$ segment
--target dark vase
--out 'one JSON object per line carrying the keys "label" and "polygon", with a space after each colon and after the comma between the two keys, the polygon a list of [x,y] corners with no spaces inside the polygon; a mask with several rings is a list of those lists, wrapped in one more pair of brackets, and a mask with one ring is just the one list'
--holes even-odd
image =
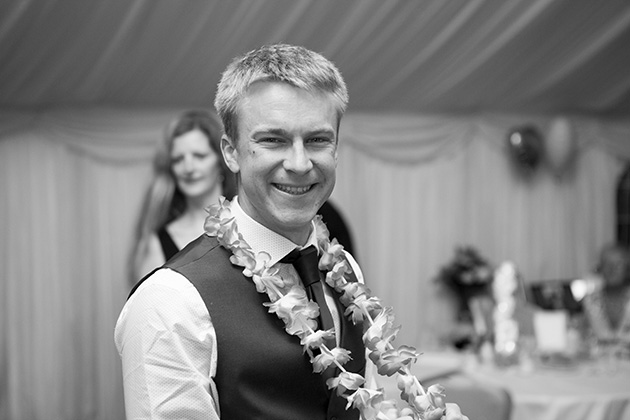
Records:
{"label": "dark vase", "polygon": [[459,310],[458,319],[463,322],[467,321],[472,322],[473,320],[473,316],[471,310],[471,300],[479,297],[490,296],[490,293],[488,285],[485,284],[481,285],[475,285],[459,286],[458,290],[459,304]]}

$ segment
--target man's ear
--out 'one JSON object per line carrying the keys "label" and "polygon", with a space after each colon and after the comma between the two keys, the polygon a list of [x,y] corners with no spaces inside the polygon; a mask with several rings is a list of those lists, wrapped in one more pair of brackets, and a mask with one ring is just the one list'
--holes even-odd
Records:
{"label": "man's ear", "polygon": [[221,139],[221,148],[223,156],[228,167],[235,174],[239,172],[240,168],[238,162],[238,152],[233,140],[224,134]]}

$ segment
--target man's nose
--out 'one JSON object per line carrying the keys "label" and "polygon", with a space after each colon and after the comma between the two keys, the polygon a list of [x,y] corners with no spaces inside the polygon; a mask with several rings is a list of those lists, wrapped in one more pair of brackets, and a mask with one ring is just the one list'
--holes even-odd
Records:
{"label": "man's nose", "polygon": [[291,148],[288,150],[288,154],[285,159],[284,164],[285,169],[289,171],[301,173],[307,172],[312,169],[313,165],[308,151],[305,147],[303,141],[294,141]]}

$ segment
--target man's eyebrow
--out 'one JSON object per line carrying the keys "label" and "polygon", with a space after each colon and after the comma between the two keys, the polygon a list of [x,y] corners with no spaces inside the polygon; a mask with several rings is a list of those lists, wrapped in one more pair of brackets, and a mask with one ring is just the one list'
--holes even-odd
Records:
{"label": "man's eyebrow", "polygon": [[323,134],[328,135],[334,137],[336,136],[336,131],[330,128],[319,128],[321,129],[317,129],[309,131],[308,134],[310,136],[315,135],[319,135]]}
{"label": "man's eyebrow", "polygon": [[[291,137],[292,135],[288,131],[281,128],[268,128],[262,127],[254,131],[253,134],[254,137],[263,134],[267,134],[276,135],[282,137]],[[330,128],[322,127],[324,128],[318,128],[305,132],[305,137],[310,137],[314,135],[321,135],[323,134],[334,137],[336,135],[334,130]]]}
{"label": "man's eyebrow", "polygon": [[284,137],[288,137],[289,133],[285,130],[280,128],[271,128],[261,127],[261,128],[254,131],[253,136],[256,136],[262,134],[270,134],[279,136]]}

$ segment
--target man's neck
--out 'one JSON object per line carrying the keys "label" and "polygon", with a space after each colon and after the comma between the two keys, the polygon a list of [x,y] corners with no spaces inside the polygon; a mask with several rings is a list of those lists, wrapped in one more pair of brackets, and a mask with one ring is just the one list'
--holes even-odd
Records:
{"label": "man's neck", "polygon": [[245,240],[252,248],[255,253],[262,251],[268,252],[272,259],[272,264],[278,261],[293,249],[300,246],[313,244],[317,245],[317,237],[313,222],[311,224],[310,233],[306,240],[299,244],[284,236],[268,228],[251,217],[245,211],[240,205],[236,198],[232,202],[232,215],[236,220],[238,230],[243,236]]}
{"label": "man's neck", "polygon": [[235,199],[242,211],[244,213],[252,220],[268,229],[285,238],[297,245],[301,247],[307,245],[313,233],[313,224],[312,219],[307,225],[300,229],[289,231],[280,232],[267,224],[253,213],[247,204],[243,205],[240,197],[236,195]]}

